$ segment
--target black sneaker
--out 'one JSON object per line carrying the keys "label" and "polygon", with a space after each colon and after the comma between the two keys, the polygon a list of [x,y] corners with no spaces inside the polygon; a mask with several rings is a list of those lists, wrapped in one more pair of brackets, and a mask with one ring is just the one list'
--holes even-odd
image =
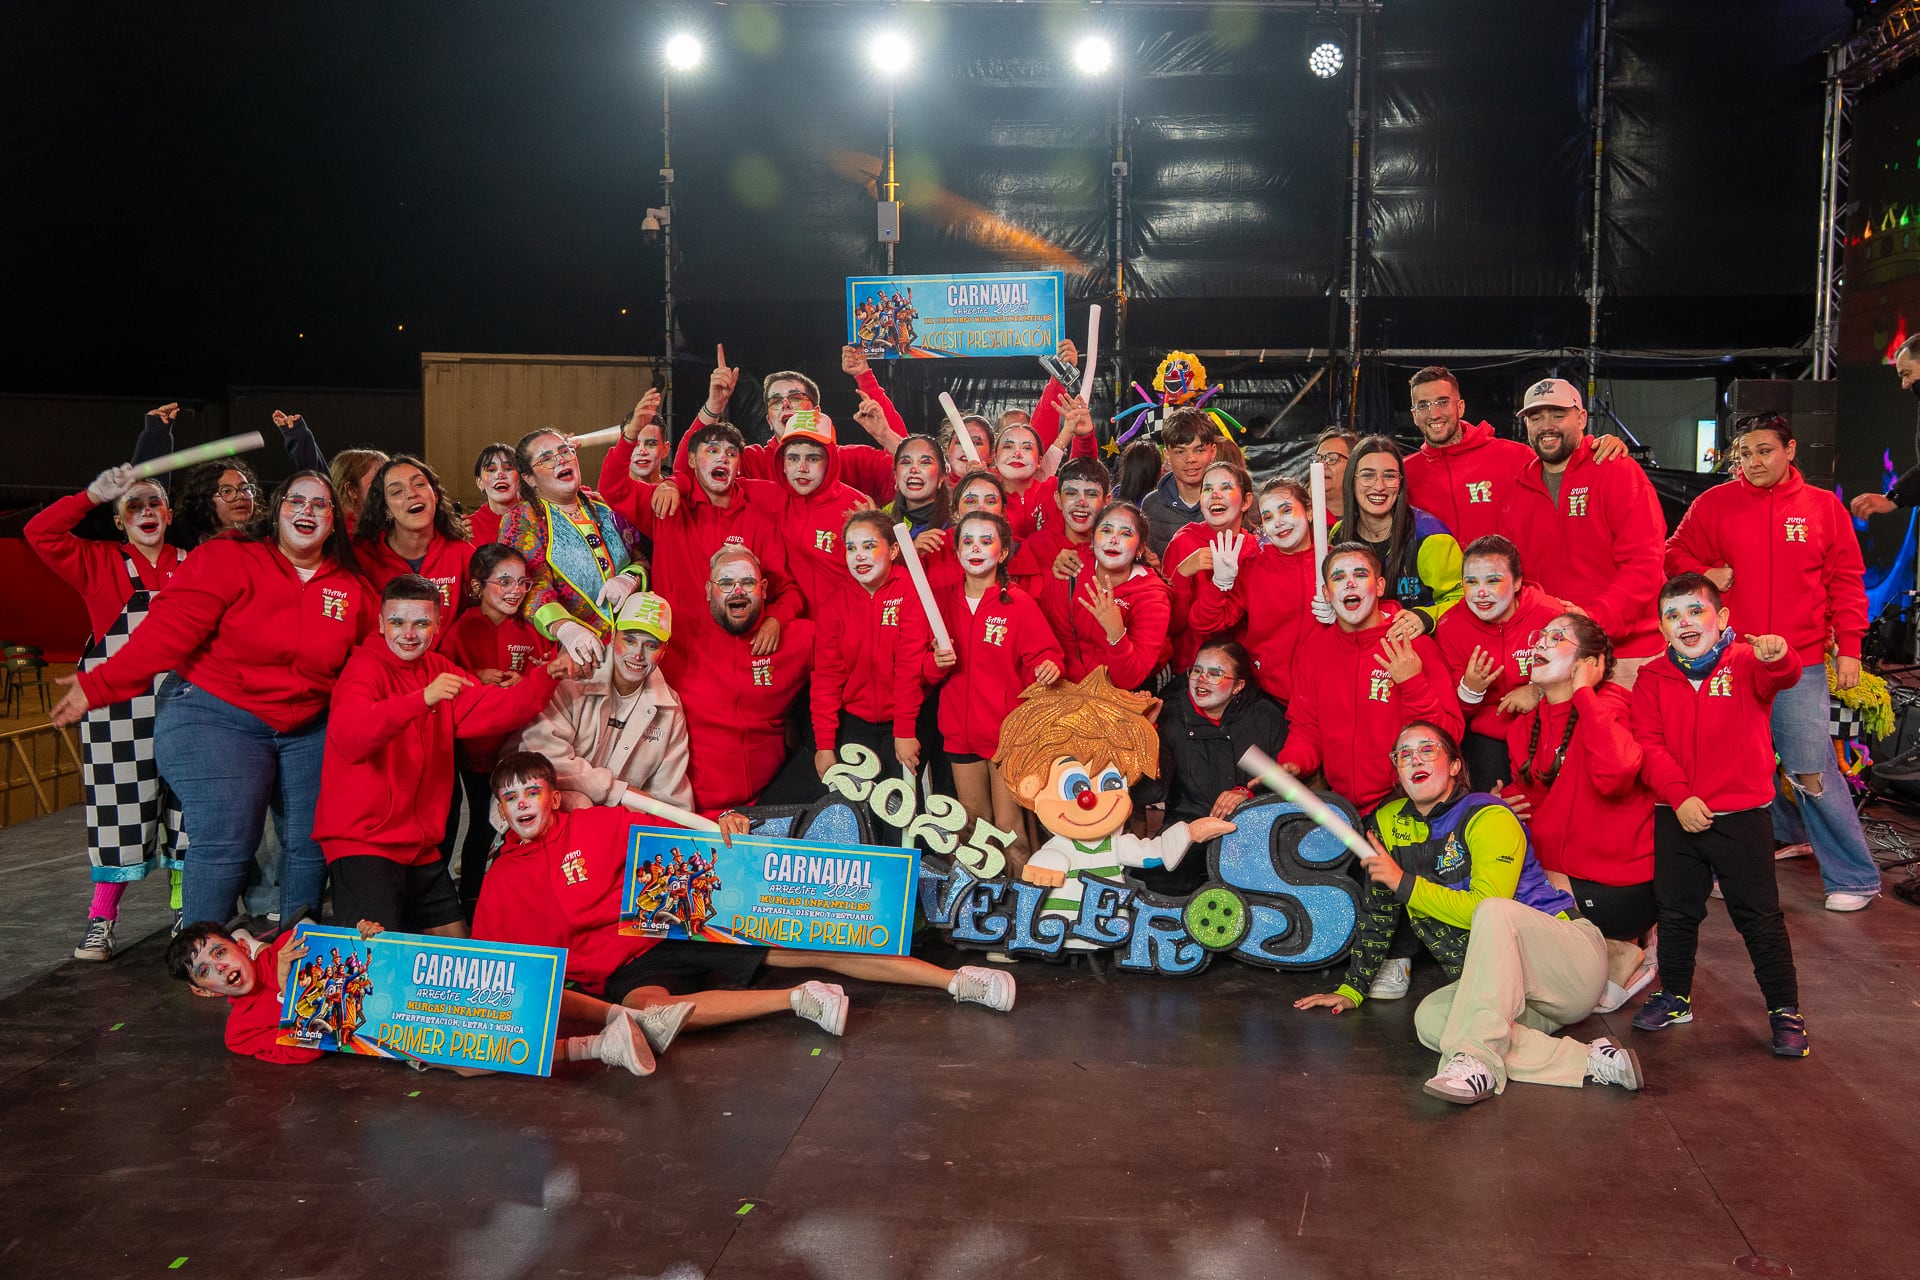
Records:
{"label": "black sneaker", "polygon": [[1789,1057],[1804,1057],[1809,1055],[1810,1049],[1803,1018],[1796,1007],[1788,1006],[1770,1010],[1769,1015],[1772,1031],[1772,1051],[1776,1056]]}
{"label": "black sneaker", "polygon": [[104,962],[110,960],[114,953],[112,936],[115,922],[107,918],[91,917],[81,942],[74,950],[72,954],[75,959],[93,962]]}
{"label": "black sneaker", "polygon": [[1634,1016],[1631,1024],[1635,1030],[1657,1031],[1668,1027],[1692,1022],[1690,997],[1674,995],[1662,990],[1650,998]]}

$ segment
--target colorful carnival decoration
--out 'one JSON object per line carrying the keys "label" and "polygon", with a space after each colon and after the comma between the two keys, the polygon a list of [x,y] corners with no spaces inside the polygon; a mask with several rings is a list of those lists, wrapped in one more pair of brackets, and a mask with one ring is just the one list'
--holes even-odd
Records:
{"label": "colorful carnival decoration", "polygon": [[1133,423],[1122,430],[1117,439],[1120,444],[1127,443],[1151,422],[1164,422],[1167,415],[1176,410],[1186,408],[1203,408],[1226,440],[1233,443],[1235,431],[1244,434],[1245,428],[1223,409],[1208,403],[1223,390],[1221,385],[1207,385],[1205,367],[1195,354],[1177,350],[1168,353],[1158,367],[1153,381],[1154,393],[1149,393],[1136,382],[1131,384],[1142,400],[1117,414],[1112,421],[1118,427],[1132,417]]}

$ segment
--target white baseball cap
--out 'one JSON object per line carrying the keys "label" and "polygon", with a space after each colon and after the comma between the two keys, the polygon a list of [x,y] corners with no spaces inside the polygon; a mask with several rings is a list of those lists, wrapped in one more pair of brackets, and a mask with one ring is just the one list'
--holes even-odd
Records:
{"label": "white baseball cap", "polygon": [[1526,391],[1521,414],[1539,406],[1547,406],[1571,409],[1584,407],[1584,402],[1578,391],[1566,380],[1555,378],[1545,378],[1531,385]]}

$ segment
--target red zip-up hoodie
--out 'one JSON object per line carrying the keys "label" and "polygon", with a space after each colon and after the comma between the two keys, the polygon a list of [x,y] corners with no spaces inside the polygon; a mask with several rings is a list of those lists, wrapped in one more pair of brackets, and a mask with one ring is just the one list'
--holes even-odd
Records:
{"label": "red zip-up hoodie", "polygon": [[931,632],[926,614],[908,573],[897,565],[873,594],[856,583],[840,590],[830,601],[817,601],[816,668],[811,686],[810,701],[818,750],[836,750],[839,714],[842,709],[867,722],[890,724],[896,738],[914,738],[926,687],[943,679],[945,672],[933,664]]}
{"label": "red zip-up hoodie", "polygon": [[370,542],[356,542],[355,548],[362,570],[378,597],[395,578],[416,572],[438,587],[442,601],[442,633],[469,604],[464,582],[476,547],[474,542],[447,539],[435,531],[417,572],[391,548],[383,538]]}
{"label": "red zip-up hoodie", "polygon": [[690,740],[690,779],[697,806],[708,815],[750,804],[773,779],[787,759],[786,724],[788,713],[814,670],[815,628],[809,619],[784,625],[778,650],[758,658],[751,653],[750,635],[733,636],[715,622],[704,600],[695,612],[675,613],[673,638],[662,655],[662,670],[685,706]]}
{"label": "red zip-up hoodie", "polygon": [[1833,494],[1807,485],[1797,467],[1770,489],[1758,489],[1741,474],[1696,498],[1665,547],[1665,569],[1670,575],[1730,566],[1735,573],[1731,587],[1721,594],[1738,634],[1780,634],[1796,650],[1801,667],[1823,663],[1829,635],[1834,636],[1840,656],[1858,658],[1868,619],[1863,559],[1848,511]]}
{"label": "red zip-up hoodie", "polygon": [[325,712],[332,687],[355,645],[376,626],[380,599],[361,576],[325,559],[306,583],[273,542],[223,537],[210,540],[187,557],[122,650],[101,666],[78,677],[91,706],[112,704],[148,690],[155,675],[171,670],[216,697],[287,733]]}
{"label": "red zip-up hoodie", "polygon": [[[531,667],[544,664],[558,648],[522,616],[512,616],[497,624],[477,605],[466,612],[444,633],[437,650],[460,669],[475,673],[491,669],[525,675]],[[506,735],[477,738],[466,738],[455,741],[456,761],[460,769],[472,772],[489,772],[497,758]]]}
{"label": "red zip-up hoodie", "polygon": [[1778,663],[1763,663],[1749,644],[1734,641],[1699,688],[1665,655],[1642,668],[1631,694],[1631,729],[1644,754],[1642,775],[1660,803],[1676,809],[1690,797],[1697,796],[1715,813],[1729,813],[1770,805],[1774,794],[1774,764],[1770,715],[1774,697],[1797,682],[1801,668],[1791,649]]}
{"label": "red zip-up hoodie", "polygon": [[[837,444],[826,446],[829,458],[837,461],[842,482],[874,498],[876,505],[888,504],[895,496],[892,453],[873,445]],[[742,452],[740,466],[742,476],[770,482],[779,480],[782,470],[778,461],[779,438],[747,446]],[[871,370],[856,376],[856,385],[879,405],[891,428],[902,437],[908,434],[906,423]],[[682,434],[671,468],[676,476],[691,474],[686,464],[688,431]],[[617,465],[623,473],[629,464],[632,445],[617,440],[612,450],[626,449]],[[602,468],[601,485],[603,494],[606,490],[608,467],[615,466],[611,450]]]}
{"label": "red zip-up hoodie", "polygon": [[1463,731],[1460,708],[1438,649],[1429,637],[1419,635],[1412,643],[1422,662],[1422,672],[1398,685],[1375,660],[1398,605],[1382,602],[1380,623],[1352,632],[1335,625],[1315,627],[1299,647],[1287,711],[1289,731],[1278,761],[1296,766],[1303,777],[1323,768],[1328,786],[1367,814],[1392,794],[1398,779],[1389,757],[1394,741],[1409,721],[1428,719],[1456,737]]}
{"label": "red zip-up hoodie", "polygon": [[[1231,621],[1215,632],[1204,631],[1195,625],[1194,614],[1200,580],[1212,578],[1209,570],[1199,570],[1189,577],[1179,573],[1179,566],[1191,554],[1211,545],[1217,533],[1212,527],[1201,521],[1193,521],[1183,526],[1169,541],[1161,559],[1169,589],[1171,616],[1170,631],[1172,667],[1182,672],[1189,670],[1203,640],[1216,638],[1241,639],[1240,632]],[[1257,536],[1248,533],[1242,549],[1243,565],[1257,549]]]}
{"label": "red zip-up hoodie", "polygon": [[304,1065],[325,1056],[321,1050],[279,1043],[280,1022],[284,998],[278,975],[278,964],[281,951],[295,939],[294,933],[287,932],[261,948],[252,958],[256,972],[255,986],[246,995],[230,997],[230,1007],[223,1035],[225,1045],[230,1052],[278,1065]]}
{"label": "red zip-up hoodie", "polygon": [[[1543,868],[1612,887],[1643,884],[1653,879],[1653,793],[1641,779],[1644,756],[1630,729],[1629,692],[1610,680],[1593,689],[1578,689],[1566,704],[1544,702],[1508,726],[1507,741],[1516,787],[1532,804],[1528,826]],[[1522,770],[1535,721],[1541,724],[1533,761],[1534,773],[1551,772],[1570,715],[1577,710],[1580,715],[1560,771],[1550,783],[1528,782]]]}
{"label": "red zip-up hoodie", "polygon": [[653,948],[657,939],[619,934],[618,925],[624,891],[630,827],[639,824],[666,827],[669,823],[620,809],[597,806],[554,812],[548,830],[534,841],[524,842],[510,830],[483,883],[473,925],[474,938],[566,949],[566,979],[595,994],[603,990],[609,977],[623,964]]}
{"label": "red zip-up hoodie", "polygon": [[1036,474],[1025,490],[1020,492],[1008,491],[1006,515],[1016,537],[1025,539],[1041,529],[1059,525],[1063,518],[1056,500],[1058,482],[1056,477]]}
{"label": "red zip-up hoodie", "polygon": [[[504,735],[522,728],[536,716],[553,692],[554,682],[543,667],[535,667],[514,687],[485,685],[435,651],[408,662],[393,653],[380,633],[369,636],[349,659],[333,692],[312,834],[329,862],[348,856],[376,856],[411,866],[438,861],[454,779],[454,739]],[[436,676],[449,671],[473,680],[457,696],[428,707],[422,692]]]}
{"label": "red zip-up hoodie", "polygon": [[861,590],[846,567],[842,535],[848,512],[872,505],[865,493],[843,481],[840,449],[828,446],[824,481],[811,494],[802,495],[793,489],[781,468],[775,483],[781,499],[776,520],[794,580],[809,612],[827,605],[842,590]]}
{"label": "red zip-up hoodie", "polygon": [[1520,441],[1498,438],[1489,422],[1461,423],[1462,439],[1455,444],[1437,447],[1428,442],[1404,459],[1405,480],[1409,503],[1436,516],[1464,547],[1474,539],[1489,534],[1504,533],[1499,516],[1500,506],[1529,462],[1536,458],[1531,448]]}
{"label": "red zip-up hoodie", "polygon": [[1592,438],[1583,436],[1561,477],[1558,501],[1548,495],[1539,458],[1532,458],[1500,506],[1501,530],[1520,550],[1527,577],[1547,592],[1582,607],[1609,635],[1618,658],[1640,658],[1659,653],[1664,647],[1655,620],[1654,600],[1665,579],[1662,567],[1665,522],[1656,493],[1638,463],[1624,457],[1602,464],[1592,461]]}
{"label": "red zip-up hoodie", "polygon": [[1020,695],[1033,681],[1036,668],[1049,659],[1064,670],[1064,656],[1054,632],[1030,594],[1017,587],[1008,587],[1006,601],[992,585],[970,610],[962,580],[933,588],[957,656],[939,703],[939,726],[948,751],[990,758],[997,752],[1001,723],[1018,704]]}
{"label": "red zip-up hoodie", "polygon": [[651,588],[671,603],[676,619],[684,614],[707,615],[706,588],[713,555],[726,545],[743,545],[758,555],[767,584],[766,615],[780,619],[784,628],[804,612],[804,600],[796,589],[780,522],[786,492],[770,482],[735,477],[730,505],[719,507],[691,475],[660,482],[676,484],[682,493],[680,509],[666,519],[655,518],[651,505],[654,484],[636,484],[627,478],[625,458],[615,467],[615,454],[632,453],[630,444],[618,442],[610,449],[603,477],[612,486],[601,495],[612,507],[652,540]]}
{"label": "red zip-up hoodie", "polygon": [[1190,623],[1193,633],[1202,637],[1239,634],[1254,660],[1254,678],[1261,688],[1284,705],[1291,701],[1296,653],[1308,637],[1326,628],[1314,619],[1311,606],[1317,589],[1311,541],[1292,553],[1270,544],[1243,553],[1233,590],[1223,593],[1214,585],[1210,573],[1196,574]]}
{"label": "red zip-up hoodie", "polygon": [[71,532],[97,506],[86,492],[81,492],[55,501],[31,518],[24,527],[24,536],[41,560],[79,593],[86,608],[94,638],[102,637],[118,618],[134,591],[125,564],[131,556],[143,587],[152,594],[166,586],[182,562],[184,554],[170,544],[162,545],[157,561],[149,562],[144,554],[124,542],[109,542],[78,536]]}
{"label": "red zip-up hoodie", "polygon": [[1504,741],[1512,717],[1499,711],[1499,703],[1508,693],[1528,683],[1531,656],[1530,635],[1567,610],[1564,602],[1549,596],[1531,582],[1522,582],[1512,614],[1503,622],[1490,624],[1480,620],[1464,602],[1441,617],[1434,636],[1456,690],[1476,646],[1501,661],[1500,669],[1479,705],[1463,705],[1468,730]]}
{"label": "red zip-up hoodie", "polygon": [[1108,645],[1105,630],[1089,609],[1095,572],[1090,563],[1072,582],[1058,579],[1049,571],[1030,580],[1039,590],[1028,589],[1051,626],[1063,652],[1065,678],[1078,681],[1096,666],[1105,666],[1116,689],[1139,690],[1166,661],[1171,650],[1168,633],[1171,617],[1171,597],[1165,580],[1142,564],[1136,564],[1130,576],[1114,587],[1115,602],[1123,614],[1124,632],[1119,643]]}

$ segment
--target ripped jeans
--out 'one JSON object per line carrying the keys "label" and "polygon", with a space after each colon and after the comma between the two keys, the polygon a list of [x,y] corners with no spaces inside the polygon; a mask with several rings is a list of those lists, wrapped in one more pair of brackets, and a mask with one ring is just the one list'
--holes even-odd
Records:
{"label": "ripped jeans", "polygon": [[[1777,695],[1771,711],[1772,744],[1797,793],[1798,809],[1778,800],[1773,804],[1775,834],[1789,840],[1803,831],[1818,860],[1826,893],[1876,894],[1881,891],[1880,870],[1870,855],[1850,790],[1838,766],[1829,729],[1829,694],[1824,663],[1805,667],[1797,684]],[[1817,784],[1802,785],[1801,779],[1810,775],[1818,778]]]}

